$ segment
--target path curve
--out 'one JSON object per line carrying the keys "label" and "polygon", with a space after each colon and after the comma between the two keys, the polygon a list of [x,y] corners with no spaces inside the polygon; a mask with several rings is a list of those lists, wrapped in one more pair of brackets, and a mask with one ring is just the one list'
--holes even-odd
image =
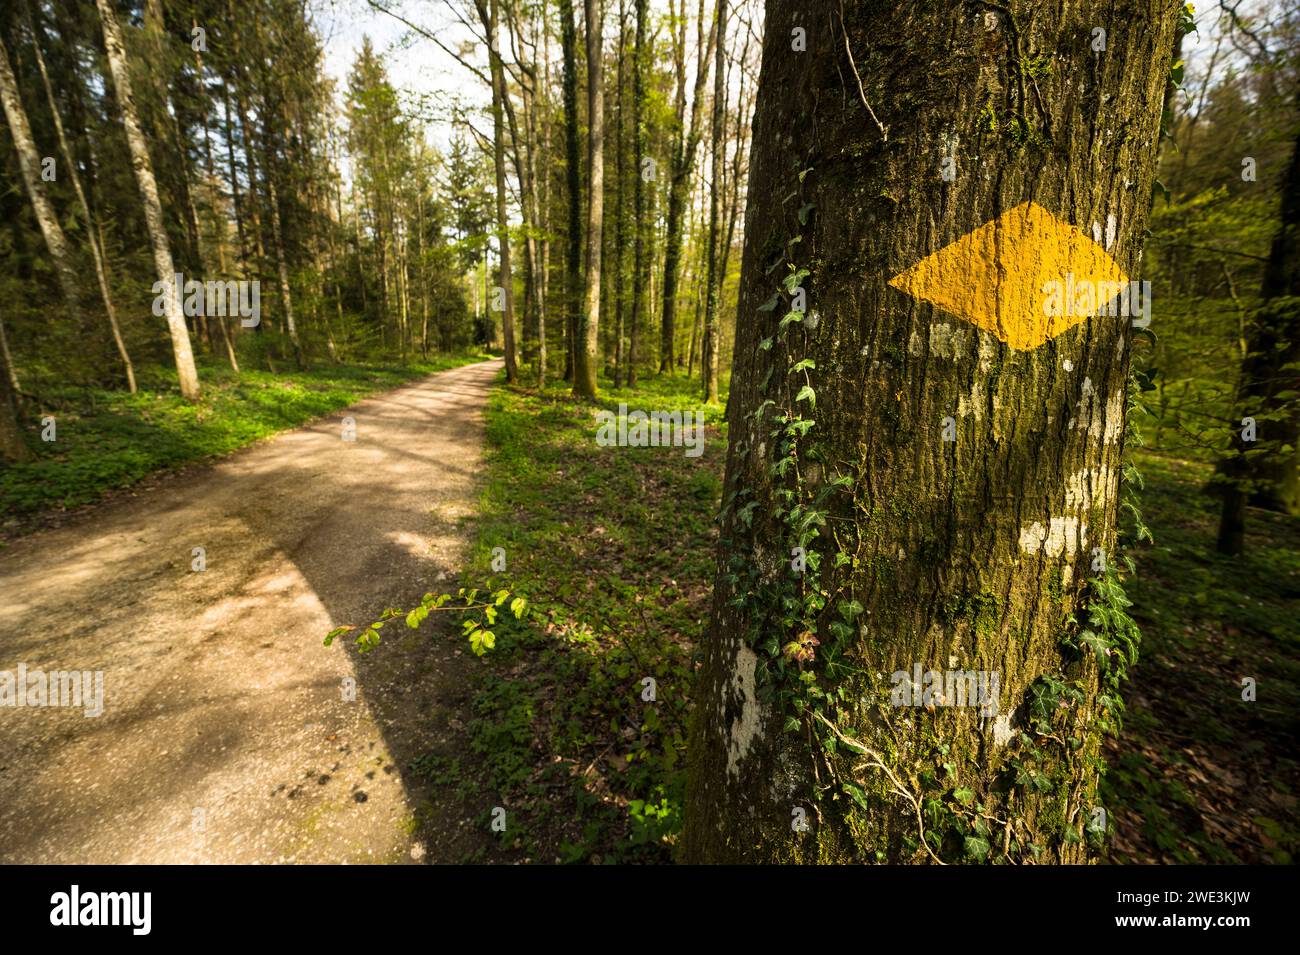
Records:
{"label": "path curve", "polygon": [[[104,713],[90,718],[80,709],[0,706],[0,863],[379,862],[445,859],[464,820],[432,820],[448,844],[425,846],[429,808],[408,770],[410,761],[460,727],[467,660],[453,641],[412,636],[360,658],[345,641],[324,649],[321,636],[338,624],[367,622],[387,605],[401,606],[459,573],[467,550],[467,520],[474,512],[483,439],[482,408],[502,362],[493,360],[437,374],[104,506],[72,524],[21,538],[0,552],[0,669],[104,671]],[[206,548],[206,571],[192,572],[192,547]],[[356,419],[356,441],[341,440],[343,418]],[[355,700],[347,701],[348,678],[356,681]]]}

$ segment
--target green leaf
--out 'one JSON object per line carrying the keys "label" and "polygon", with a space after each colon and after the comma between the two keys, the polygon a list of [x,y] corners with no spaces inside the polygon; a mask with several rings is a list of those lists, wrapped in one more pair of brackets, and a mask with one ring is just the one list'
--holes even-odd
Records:
{"label": "green leaf", "polygon": [[850,783],[845,783],[843,786],[844,790],[850,795],[860,808],[867,810],[869,806],[864,791],[857,785]]}
{"label": "green leaf", "polygon": [[355,629],[353,626],[345,625],[334,629],[328,633],[324,640],[324,645],[329,647],[336,638]]}
{"label": "green leaf", "polygon": [[808,385],[804,385],[801,389],[796,397],[796,402],[807,400],[811,406],[815,407],[815,393],[812,387]]}

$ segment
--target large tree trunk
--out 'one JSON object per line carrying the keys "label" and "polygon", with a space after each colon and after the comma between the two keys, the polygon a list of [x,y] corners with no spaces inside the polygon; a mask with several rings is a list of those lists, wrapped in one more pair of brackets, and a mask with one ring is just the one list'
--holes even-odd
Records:
{"label": "large tree trunk", "polygon": [[587,247],[585,275],[585,299],[579,316],[575,342],[574,394],[580,397],[593,398],[597,391],[597,379],[603,228],[604,178],[603,140],[604,136],[603,77],[603,0],[585,0],[587,24],[588,96],[589,133],[588,152],[588,188]]}
{"label": "large tree trunk", "polygon": [[1261,507],[1300,515],[1300,402],[1294,396],[1300,389],[1300,244],[1300,137],[1296,141],[1281,187],[1281,215],[1261,284],[1261,302],[1254,315],[1237,391],[1240,416],[1256,418],[1256,448],[1265,453],[1245,457],[1253,446],[1242,439],[1242,430],[1234,426],[1233,455],[1225,461],[1221,469],[1226,479],[1217,548],[1225,554],[1239,554],[1243,548],[1247,499]]}
{"label": "large tree trunk", "polygon": [[175,270],[165,227],[161,203],[144,134],[140,124],[133,97],[123,38],[110,0],[96,0],[104,33],[106,53],[125,129],[134,172],[141,195],[158,278],[163,287],[163,302],[173,348],[181,393],[187,399],[198,399],[200,388],[189,337],[175,280]]}
{"label": "large tree trunk", "polygon": [[488,27],[489,54],[493,89],[492,107],[493,117],[493,147],[496,193],[496,221],[499,256],[500,279],[504,292],[503,332],[507,381],[513,383],[518,378],[515,342],[513,293],[508,225],[506,213],[506,189],[503,105],[506,94],[504,71],[498,47],[499,1],[491,0]]}
{"label": "large tree trunk", "polygon": [[[1100,741],[1134,634],[1113,569],[1131,331],[1127,319],[1101,315],[1062,322],[1046,317],[1044,278],[1106,279],[1136,269],[1148,210],[1162,97],[1180,5],[1174,0],[1082,0],[1010,14],[1000,5],[873,4],[825,0],[769,0],[757,105],[729,420],[730,443],[712,623],[694,711],[684,838],[687,861],[1082,861],[1094,826]],[[986,697],[917,689],[918,706],[896,707],[914,669],[982,673]],[[1084,235],[1111,215],[1119,225],[1109,258]],[[1108,50],[1098,56],[1087,41],[1095,25],[1111,26]],[[1090,620],[1084,604],[1106,608],[1084,636],[1069,616]],[[806,27],[807,52],[790,49],[796,27]]]}

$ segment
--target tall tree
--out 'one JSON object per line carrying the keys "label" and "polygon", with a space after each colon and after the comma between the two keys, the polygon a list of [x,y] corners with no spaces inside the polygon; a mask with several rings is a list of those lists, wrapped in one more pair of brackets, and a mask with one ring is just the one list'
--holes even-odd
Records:
{"label": "tall tree", "polygon": [[501,56],[498,48],[499,0],[489,0],[487,12],[483,10],[483,3],[479,0],[480,13],[485,14],[492,84],[493,152],[496,183],[496,224],[500,279],[504,294],[503,329],[506,375],[509,382],[515,382],[518,376],[515,346],[514,311],[508,220],[506,211],[507,197],[506,193],[504,101],[507,94]]}
{"label": "tall tree", "polygon": [[133,170],[141,196],[157,275],[163,287],[163,301],[182,395],[191,400],[199,398],[200,388],[187,327],[181,307],[169,241],[166,232],[162,207],[145,137],[135,106],[124,42],[111,0],[96,0],[104,35],[106,54],[131,156]]}
{"label": "tall tree", "polygon": [[0,38],[0,97],[18,157],[24,184],[40,229],[53,262],[60,289],[75,325],[84,324],[85,317],[75,253],[60,223],[56,212],[46,192],[42,178],[42,158],[35,143],[6,47]]}
{"label": "tall tree", "polygon": [[634,191],[634,255],[629,344],[627,366],[627,384],[634,388],[637,383],[638,345],[650,268],[651,252],[649,247],[650,227],[645,169],[647,144],[646,121],[648,91],[647,76],[650,66],[650,52],[647,37],[648,0],[635,0],[636,21],[633,54],[633,121]]}
{"label": "tall tree", "polygon": [[108,283],[107,266],[97,231],[65,129],[41,48],[43,36],[39,21],[28,0],[26,11],[32,38],[33,51],[54,126],[65,171],[73,186],[86,230],[87,241],[90,248],[98,285],[113,339],[123,365],[129,391],[136,393],[134,368],[119,325],[116,309]]}
{"label": "tall tree", "polygon": [[575,361],[578,314],[582,306],[582,208],[581,165],[578,128],[579,124],[577,94],[577,43],[575,17],[572,0],[558,0],[560,18],[563,73],[562,92],[565,147],[565,167],[568,210],[563,325],[565,348],[564,378],[571,381]]}
{"label": "tall tree", "polygon": [[712,24],[706,27],[705,2],[700,0],[697,18],[697,59],[691,104],[689,127],[686,123],[686,0],[682,0],[680,23],[674,42],[674,67],[677,77],[675,108],[675,139],[671,158],[668,208],[664,251],[660,359],[660,373],[671,371],[676,351],[676,302],[683,237],[683,218],[686,211],[696,151],[700,140],[703,94],[707,87],[712,50],[716,32]]}
{"label": "tall tree", "polygon": [[587,27],[588,99],[589,134],[588,143],[588,164],[587,247],[585,269],[585,291],[583,307],[579,315],[575,344],[574,395],[593,399],[597,391],[597,369],[599,357],[599,318],[600,314],[604,187],[604,157],[603,52],[603,0],[585,0]]}
{"label": "tall tree", "polygon": [[719,342],[718,315],[723,277],[720,268],[719,240],[720,223],[719,208],[724,177],[723,165],[726,130],[725,113],[727,94],[725,67],[725,43],[727,12],[727,0],[717,0],[715,28],[716,36],[715,87],[712,114],[709,205],[709,220],[707,240],[707,278],[702,349],[703,398],[707,402],[716,401],[718,396],[718,352]]}
{"label": "tall tree", "polygon": [[[1181,6],[1176,0],[1084,0],[1011,12],[1001,5],[768,0],[758,94],[729,420],[730,442],[712,619],[695,707],[684,835],[686,861],[1081,861],[1098,826],[1097,777],[1101,736],[1117,720],[1117,687],[1137,638],[1114,570],[1131,324],[1082,305],[1068,321],[1049,317],[1044,281],[1135,274],[1148,210],[1162,97]],[[1084,235],[1108,220],[1116,224],[1109,253]],[[1117,124],[1128,132],[1103,151],[1091,145]],[[1087,40],[1098,26],[1113,39],[1100,57]]]}

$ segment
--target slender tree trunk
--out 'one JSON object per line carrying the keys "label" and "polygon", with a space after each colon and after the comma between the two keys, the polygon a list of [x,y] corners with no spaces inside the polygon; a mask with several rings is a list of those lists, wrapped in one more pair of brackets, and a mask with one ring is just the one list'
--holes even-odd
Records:
{"label": "slender tree trunk", "polygon": [[181,393],[187,399],[196,400],[201,392],[189,336],[175,280],[175,270],[165,226],[162,208],[145,137],[139,121],[133,97],[124,43],[111,0],[96,0],[104,33],[106,53],[132,159],[133,170],[141,196],[157,274],[163,288],[162,297],[173,348]]}
{"label": "slender tree trunk", "polygon": [[507,382],[514,383],[518,380],[517,359],[515,343],[513,286],[508,225],[506,210],[507,198],[506,194],[504,101],[507,91],[505,85],[504,70],[498,47],[499,0],[490,0],[488,22],[489,53],[493,90],[493,150],[496,184],[496,227],[498,244],[500,281],[504,292],[503,332]]}
{"label": "slender tree trunk", "polygon": [[[1101,735],[1115,717],[1118,681],[1134,636],[1113,569],[1131,333],[1128,318],[1100,315],[1057,324],[1045,318],[1042,281],[1135,271],[1149,208],[1162,93],[1181,5],[1175,0],[1078,0],[1007,15],[1002,6],[768,0],[756,110],[729,423],[730,440],[712,618],[694,709],[683,845],[685,861],[1084,862],[1096,814]],[[1123,25],[1124,40],[1098,58],[1084,41],[1096,24]],[[1119,224],[1111,261],[1085,234],[1111,214]],[[947,133],[959,144],[955,179],[942,178],[939,147]],[[1029,80],[1018,71],[1041,50],[1053,67]],[[989,105],[1015,129],[989,131],[980,118]],[[1128,132],[1105,150],[1092,146],[1117,123]],[[954,685],[952,671],[971,674],[985,695]],[[792,30],[806,25],[807,52],[791,51]]]}
{"label": "slender tree trunk", "polygon": [[42,31],[29,2],[26,10],[31,31],[36,62],[53,120],[60,149],[60,154],[75,192],[86,228],[87,240],[91,251],[98,284],[112,336],[124,369],[130,394],[137,391],[133,365],[120,329],[115,306],[109,288],[106,265],[102,244],[102,230],[97,230],[70,147],[41,49]]}
{"label": "slender tree trunk", "polygon": [[10,400],[13,402],[15,413],[21,404],[21,387],[10,348],[3,320],[0,320],[0,361],[4,366],[4,373],[10,389]]}
{"label": "slender tree trunk", "polygon": [[581,161],[579,149],[577,89],[577,41],[573,0],[559,0],[563,70],[562,88],[565,135],[565,151],[568,221],[563,319],[562,327],[565,347],[564,380],[572,380],[576,349],[577,317],[582,305],[582,210]]}
{"label": "slender tree trunk", "polygon": [[275,173],[271,166],[269,155],[264,159],[265,181],[268,191],[268,199],[272,228],[272,237],[277,266],[279,292],[285,325],[285,329],[294,352],[295,364],[300,370],[306,366],[305,358],[295,321],[287,260],[283,241],[278,192],[275,181]]}
{"label": "slender tree trunk", "polygon": [[695,157],[701,135],[703,92],[707,88],[713,45],[716,38],[716,28],[710,24],[706,32],[704,0],[699,1],[697,28],[698,58],[692,97],[689,129],[685,128],[685,16],[683,0],[683,22],[676,67],[678,74],[677,101],[677,139],[672,160],[663,265],[660,373],[671,371],[675,354],[676,318],[676,301],[682,241],[683,216],[686,211]]}
{"label": "slender tree trunk", "polygon": [[646,185],[643,164],[646,158],[646,72],[648,68],[647,31],[647,0],[635,0],[636,28],[633,58],[633,102],[634,204],[634,251],[631,318],[627,367],[628,387],[636,387],[639,337],[650,265],[650,250],[647,243],[650,217],[647,207]]}
{"label": "slender tree trunk", "polygon": [[31,460],[33,455],[24,438],[19,423],[19,407],[17,376],[13,368],[2,321],[0,321],[0,360],[4,365],[3,372],[0,376],[0,458],[9,463],[19,463]]}
{"label": "slender tree trunk", "polygon": [[718,352],[719,340],[718,317],[720,291],[723,277],[718,271],[719,205],[721,200],[723,169],[723,152],[726,132],[725,111],[727,96],[725,69],[725,41],[727,14],[727,0],[717,0],[716,20],[715,81],[711,136],[711,181],[709,193],[709,221],[707,241],[707,269],[702,358],[703,397],[706,402],[715,402],[718,396]]}
{"label": "slender tree trunk", "polygon": [[602,0],[585,0],[587,27],[588,93],[589,138],[588,147],[588,185],[587,250],[585,276],[585,303],[578,322],[573,393],[579,397],[594,398],[597,391],[597,381],[603,228],[604,182],[604,158],[603,49],[602,36],[604,15]]}
{"label": "slender tree trunk", "polygon": [[617,125],[614,132],[615,146],[615,176],[614,285],[612,292],[614,299],[613,386],[620,389],[623,384],[626,361],[623,345],[624,339],[625,227],[627,218],[625,156],[625,108],[624,95],[626,32],[626,15],[625,0],[619,0],[619,14],[616,97]]}
{"label": "slender tree trunk", "polygon": [[[204,105],[201,111],[204,141],[205,168],[208,189],[211,199],[217,224],[216,245],[219,274],[224,280],[227,275],[226,242],[227,238],[224,215],[218,210],[219,182],[215,170],[208,119],[207,90],[203,78],[203,64],[200,51],[195,49],[195,67],[200,89],[204,91]],[[208,320],[216,320],[232,371],[239,373],[238,360],[227,316],[210,316]]]}
{"label": "slender tree trunk", "polygon": [[74,322],[79,326],[85,323],[85,313],[79,290],[79,278],[74,252],[59,222],[58,217],[46,193],[40,171],[42,159],[35,144],[5,46],[0,39],[0,97],[18,156],[22,177],[39,226],[52,259],[61,291]]}

